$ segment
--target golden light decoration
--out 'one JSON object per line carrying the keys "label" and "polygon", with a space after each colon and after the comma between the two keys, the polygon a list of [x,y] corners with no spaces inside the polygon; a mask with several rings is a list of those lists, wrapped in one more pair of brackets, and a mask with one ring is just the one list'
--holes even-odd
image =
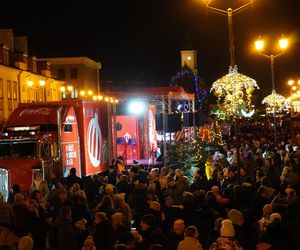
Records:
{"label": "golden light decoration", "polygon": [[271,94],[267,96],[263,99],[262,104],[266,104],[266,108],[268,112],[272,113],[281,112],[284,108],[286,104],[286,99],[284,96],[277,94],[275,90],[273,90]]}
{"label": "golden light decoration", "polygon": [[236,65],[233,67],[229,66],[229,73],[216,81],[213,84],[210,91],[214,93],[218,99],[219,105],[222,100],[224,107],[224,112],[227,118],[231,118],[235,119],[245,103],[249,109],[251,105],[252,92],[253,93],[255,89],[260,89],[255,80],[245,75],[239,73]]}

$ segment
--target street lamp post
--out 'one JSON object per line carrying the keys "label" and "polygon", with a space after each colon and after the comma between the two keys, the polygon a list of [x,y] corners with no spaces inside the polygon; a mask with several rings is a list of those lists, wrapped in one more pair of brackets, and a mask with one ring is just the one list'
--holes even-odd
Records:
{"label": "street lamp post", "polygon": [[233,15],[239,13],[249,7],[253,2],[253,0],[249,0],[248,2],[237,8],[236,9],[228,8],[226,10],[217,8],[211,5],[211,2],[212,4],[213,0],[203,0],[204,3],[208,9],[215,13],[227,16],[228,25],[229,43],[230,59],[231,67],[234,67],[235,63],[235,52],[234,41],[233,22]]}
{"label": "street lamp post", "polygon": [[284,103],[286,99],[282,96],[276,93],[275,82],[274,60],[278,57],[284,53],[285,49],[287,49],[288,45],[288,40],[282,37],[278,42],[279,44],[280,52],[275,54],[267,54],[263,52],[265,47],[264,44],[264,40],[260,39],[256,41],[255,42],[255,47],[258,52],[263,56],[269,59],[270,59],[271,78],[272,84],[272,93],[264,99],[262,103],[268,105],[266,106],[270,107],[273,113],[274,125],[274,141],[276,146],[277,144],[277,131],[276,116],[276,112],[279,107],[279,109],[283,108]]}
{"label": "street lamp post", "polygon": [[[226,10],[218,8],[212,5],[213,0],[202,0],[208,9],[215,13],[227,16],[229,41],[230,63],[229,74],[216,81],[212,86],[211,91],[214,91],[217,97],[219,102],[222,96],[224,100],[225,105],[230,109],[231,116],[233,120],[234,124],[235,138],[235,143],[237,151],[237,159],[238,165],[240,161],[239,156],[239,144],[238,123],[237,116],[245,96],[247,96],[247,104],[250,104],[250,102],[253,90],[258,87],[254,79],[249,78],[244,75],[238,73],[237,70],[235,59],[234,33],[233,30],[233,15],[237,14],[248,8],[255,0],[249,0],[244,4],[237,8],[227,8]],[[247,94],[242,93],[246,92]]]}

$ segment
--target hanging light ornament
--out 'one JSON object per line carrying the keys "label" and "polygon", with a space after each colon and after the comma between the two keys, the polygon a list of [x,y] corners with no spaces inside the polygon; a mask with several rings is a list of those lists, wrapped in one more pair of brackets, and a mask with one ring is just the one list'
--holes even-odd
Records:
{"label": "hanging light ornament", "polygon": [[266,107],[267,113],[281,112],[284,108],[286,104],[286,98],[281,95],[277,94],[275,90],[273,90],[272,93],[263,99],[262,104],[266,104]]}
{"label": "hanging light ornament", "polygon": [[255,80],[245,75],[239,73],[236,65],[233,67],[229,66],[229,73],[224,76],[213,83],[210,91],[213,92],[218,99],[219,106],[222,100],[223,102],[223,106],[225,114],[227,119],[230,118],[235,119],[245,105],[249,110],[251,104],[252,94],[254,90],[259,88]]}

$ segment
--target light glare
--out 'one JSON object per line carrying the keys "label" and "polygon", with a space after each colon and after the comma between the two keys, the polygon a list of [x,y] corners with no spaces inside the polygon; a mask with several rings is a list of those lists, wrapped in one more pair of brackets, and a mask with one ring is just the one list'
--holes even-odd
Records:
{"label": "light glare", "polygon": [[288,46],[288,40],[286,39],[280,39],[279,41],[279,45],[281,49],[286,49]]}
{"label": "light glare", "polygon": [[261,51],[264,49],[264,41],[262,40],[259,40],[255,41],[255,44],[256,50]]}
{"label": "light glare", "polygon": [[33,85],[33,81],[27,81],[27,85],[30,87],[34,86]]}
{"label": "light glare", "polygon": [[45,81],[44,80],[40,80],[39,82],[40,86],[45,86]]}
{"label": "light glare", "polygon": [[133,114],[140,114],[144,112],[145,108],[145,103],[141,101],[133,101],[129,103],[129,112]]}

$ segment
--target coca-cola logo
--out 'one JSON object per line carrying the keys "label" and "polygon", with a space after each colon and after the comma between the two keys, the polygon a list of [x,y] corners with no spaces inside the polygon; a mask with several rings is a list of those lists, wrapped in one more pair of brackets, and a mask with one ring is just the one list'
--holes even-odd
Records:
{"label": "coca-cola logo", "polygon": [[93,166],[93,167],[97,167],[100,165],[101,159],[101,152],[100,148],[102,144],[102,136],[101,131],[98,120],[98,114],[95,113],[95,115],[90,121],[88,127],[87,137],[88,149],[88,153],[90,161]]}
{"label": "coca-cola logo", "polygon": [[52,109],[46,108],[27,108],[25,109],[21,112],[20,112],[19,116],[34,115],[44,115],[46,116],[50,114],[51,110]]}

